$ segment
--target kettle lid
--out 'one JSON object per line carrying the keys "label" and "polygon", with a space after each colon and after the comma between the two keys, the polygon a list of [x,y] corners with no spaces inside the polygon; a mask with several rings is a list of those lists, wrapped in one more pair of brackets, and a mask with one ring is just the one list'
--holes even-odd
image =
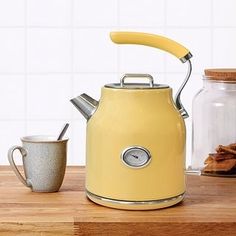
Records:
{"label": "kettle lid", "polygon": [[[116,83],[108,84],[105,85],[106,88],[125,89],[158,89],[169,88],[169,86],[168,85],[160,84],[154,84],[154,81],[152,76],[148,74],[126,74],[120,79],[120,83]],[[125,83],[125,80],[128,78],[147,78],[149,81],[149,83]]]}

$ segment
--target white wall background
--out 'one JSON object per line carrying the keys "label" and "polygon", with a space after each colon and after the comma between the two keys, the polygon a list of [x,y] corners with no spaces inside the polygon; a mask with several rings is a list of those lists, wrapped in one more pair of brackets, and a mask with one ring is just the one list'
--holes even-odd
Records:
{"label": "white wall background", "polygon": [[[100,87],[107,83],[118,82],[121,75],[126,72],[136,72],[149,73],[155,76],[156,82],[166,83],[173,87],[175,92],[185,76],[186,66],[182,64],[173,56],[155,49],[142,46],[117,46],[110,41],[108,33],[112,30],[127,30],[148,32],[164,35],[178,41],[190,49],[193,55],[193,75],[183,94],[182,101],[191,115],[191,103],[193,96],[201,86],[201,78],[204,68],[213,67],[236,67],[236,1],[232,0],[99,0],[0,0],[0,132],[0,164],[7,164],[7,149],[14,144],[20,144],[19,138],[24,135],[39,134],[57,134],[64,122],[70,121],[70,128],[68,134],[70,138],[68,164],[85,164],[85,130],[86,122],[70,103],[68,99],[85,92],[98,99],[100,95]],[[188,152],[187,158],[188,164],[191,157],[191,118],[186,121],[188,132],[187,148]]]}

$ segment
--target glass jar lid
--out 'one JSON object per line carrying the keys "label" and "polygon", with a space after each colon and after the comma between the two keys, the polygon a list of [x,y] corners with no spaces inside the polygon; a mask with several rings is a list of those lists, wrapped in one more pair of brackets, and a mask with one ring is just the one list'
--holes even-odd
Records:
{"label": "glass jar lid", "polygon": [[215,68],[213,69],[205,69],[205,75],[206,79],[219,81],[226,82],[235,82],[236,84],[236,68]]}

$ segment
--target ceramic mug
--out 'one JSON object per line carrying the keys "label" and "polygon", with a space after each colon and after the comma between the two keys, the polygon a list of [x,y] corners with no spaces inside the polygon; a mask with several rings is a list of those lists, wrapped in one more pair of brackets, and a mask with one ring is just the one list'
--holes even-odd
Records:
{"label": "ceramic mug", "polygon": [[[68,139],[57,140],[57,137],[49,136],[38,135],[36,136],[27,136],[21,138],[22,146],[14,146],[9,149],[8,154],[8,159],[11,166],[16,175],[23,184],[27,187],[31,188],[32,191],[37,192],[55,192],[59,190],[62,184],[64,177],[66,167],[67,151],[67,143]],[[25,179],[20,172],[15,164],[13,154],[15,150],[19,150],[22,156],[23,162],[24,174],[25,172]]]}

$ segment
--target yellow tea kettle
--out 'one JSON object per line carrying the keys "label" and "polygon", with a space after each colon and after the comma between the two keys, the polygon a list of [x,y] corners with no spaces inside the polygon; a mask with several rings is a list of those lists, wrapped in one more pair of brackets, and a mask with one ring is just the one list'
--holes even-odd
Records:
{"label": "yellow tea kettle", "polygon": [[[185,188],[185,178],[184,174],[185,162],[185,127],[184,120],[188,115],[181,103],[180,96],[182,90],[191,75],[191,54],[185,47],[170,39],[157,35],[134,32],[112,32],[110,36],[112,41],[119,44],[138,44],[155,47],[171,53],[182,61],[189,64],[187,75],[177,94],[174,102],[172,98],[172,89],[166,85],[155,84],[151,75],[145,74],[126,74],[121,78],[120,83],[108,84],[103,87],[101,93],[101,98],[99,102],[84,93],[71,101],[87,120],[86,159],[86,193],[89,199],[99,204],[110,207],[122,209],[139,210],[156,209],[170,206],[179,202],[184,198]],[[147,79],[147,83],[133,83],[127,82],[130,77]]]}

